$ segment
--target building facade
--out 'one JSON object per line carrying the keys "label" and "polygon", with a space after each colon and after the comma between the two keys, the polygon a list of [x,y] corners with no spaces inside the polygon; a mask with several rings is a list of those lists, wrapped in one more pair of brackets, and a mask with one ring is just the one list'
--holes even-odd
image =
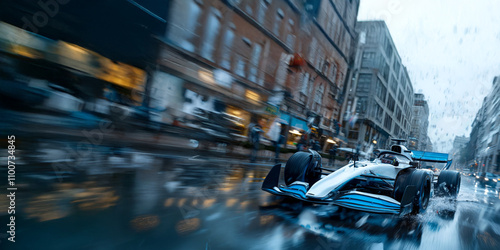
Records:
{"label": "building facade", "polygon": [[473,152],[473,156],[469,157],[469,163],[476,165],[477,163],[476,170],[479,172],[492,172],[498,174],[500,173],[500,109],[500,76],[496,76],[493,81],[491,92],[484,98],[483,103],[474,120],[470,137],[471,138],[467,148],[469,151]]}
{"label": "building facade", "polygon": [[412,109],[413,114],[411,122],[411,126],[409,142],[409,149],[424,151],[427,151],[428,137],[429,113],[429,107],[424,95],[420,93],[416,93],[414,96],[414,101]]}
{"label": "building facade", "polygon": [[303,1],[295,0],[223,1],[177,0],[171,4],[167,31],[158,61],[159,69],[155,75],[152,98],[157,109],[170,108],[160,118],[165,121],[190,116],[195,108],[211,109],[240,117],[244,127],[258,119],[265,118],[269,125],[278,119],[286,128],[289,147],[293,145],[302,133],[310,132],[326,147],[326,141],[334,137],[334,124],[338,117],[342,101],[341,94],[349,64],[348,57],[354,37],[359,1]]}
{"label": "building facade", "polygon": [[366,150],[370,148],[387,148],[391,143],[390,139],[395,138],[408,139],[410,132],[410,124],[412,113],[413,95],[414,91],[406,69],[402,63],[385,22],[381,21],[358,22],[356,28],[359,34],[357,49],[349,83],[346,93],[346,105],[342,113],[342,122],[351,147],[362,145]]}

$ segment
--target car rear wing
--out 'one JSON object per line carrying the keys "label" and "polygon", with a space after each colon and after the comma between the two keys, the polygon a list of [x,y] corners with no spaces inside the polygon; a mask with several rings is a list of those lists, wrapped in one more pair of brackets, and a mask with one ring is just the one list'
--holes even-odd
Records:
{"label": "car rear wing", "polygon": [[453,159],[448,159],[449,155],[444,153],[431,152],[423,151],[412,151],[413,156],[412,157],[414,161],[436,162],[439,163],[446,163],[445,167],[442,168],[442,170],[446,170],[451,166],[452,160]]}

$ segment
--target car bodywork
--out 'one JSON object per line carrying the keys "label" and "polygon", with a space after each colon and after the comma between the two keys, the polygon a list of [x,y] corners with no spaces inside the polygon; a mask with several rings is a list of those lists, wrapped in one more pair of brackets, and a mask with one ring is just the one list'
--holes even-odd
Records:
{"label": "car bodywork", "polygon": [[[324,176],[310,186],[306,181],[296,181],[288,185],[279,185],[279,178],[281,170],[280,164],[274,166],[266,177],[262,186],[263,190],[275,195],[292,197],[299,200],[319,204],[330,204],[368,212],[392,214],[406,214],[412,211],[412,203],[418,191],[416,187],[410,185],[399,191],[402,195],[399,199],[395,199],[395,182],[399,172],[406,171],[411,171],[418,168],[416,161],[447,162],[446,169],[451,164],[447,154],[443,154],[419,151],[414,159],[413,153],[402,146],[398,145],[390,150],[380,150],[377,158],[373,161],[363,161],[351,162],[345,166]],[[427,176],[435,184],[438,179],[433,177],[439,174],[429,170],[422,169],[420,173]],[[391,155],[398,160],[391,163],[382,158],[386,155]],[[431,184],[430,196],[434,194],[434,185]],[[330,169],[320,168],[324,170]]]}

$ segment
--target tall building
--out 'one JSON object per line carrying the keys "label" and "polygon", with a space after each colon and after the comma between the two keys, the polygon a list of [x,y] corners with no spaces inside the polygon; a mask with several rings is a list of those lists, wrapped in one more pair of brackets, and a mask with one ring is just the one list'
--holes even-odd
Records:
{"label": "tall building", "polygon": [[216,111],[226,112],[242,119],[242,125],[246,126],[257,119],[265,118],[270,123],[278,118],[287,126],[289,147],[293,145],[302,132],[309,131],[317,137],[325,147],[329,146],[326,140],[335,138],[335,122],[338,118],[342,101],[341,94],[348,68],[351,43],[355,36],[355,27],[359,5],[359,1],[302,1],[298,0],[218,1],[174,0],[170,8],[171,13],[159,60],[161,66],[154,76],[156,80],[152,86],[156,108],[161,109],[169,107],[171,113],[164,113],[162,119],[170,117],[188,117],[195,108],[212,109]]}
{"label": "tall building", "polygon": [[357,23],[356,28],[359,34],[357,49],[349,83],[346,92],[346,103],[342,113],[343,126],[346,131],[350,146],[362,145],[365,149],[372,147],[387,148],[391,143],[390,138],[399,138],[408,139],[410,132],[410,123],[412,114],[413,94],[413,87],[406,69],[402,63],[389,31],[384,21],[365,21]]}
{"label": "tall building", "polygon": [[409,142],[409,149],[417,150],[426,151],[428,142],[429,141],[428,136],[429,114],[429,110],[427,102],[424,95],[420,93],[416,93],[414,96],[414,101],[412,109],[413,113],[411,123],[411,128]]}
{"label": "tall building", "polygon": [[469,137],[463,136],[456,136],[453,143],[453,147],[452,151],[458,152],[461,148],[464,148],[469,141]]}
{"label": "tall building", "polygon": [[463,168],[463,167],[468,165],[467,162],[466,157],[468,156],[461,154],[466,154],[465,150],[469,142],[469,137],[463,136],[456,136],[453,142],[453,146],[449,154],[452,158],[454,161],[456,167],[458,165],[459,168]]}
{"label": "tall building", "polygon": [[482,172],[493,172],[499,174],[500,172],[500,90],[500,76],[496,76],[493,81],[491,92],[484,98],[483,103],[477,114],[472,126],[472,129],[470,137],[471,139],[467,149],[474,152],[474,165],[477,164],[477,171]]}

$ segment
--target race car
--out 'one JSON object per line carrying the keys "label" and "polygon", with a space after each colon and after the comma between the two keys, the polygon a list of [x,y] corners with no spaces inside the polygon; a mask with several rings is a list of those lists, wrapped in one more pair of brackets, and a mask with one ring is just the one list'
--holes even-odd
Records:
{"label": "race car", "polygon": [[[298,152],[292,155],[288,160],[284,169],[284,185],[279,185],[281,168],[281,164],[276,165],[270,170],[263,183],[261,189],[275,195],[291,197],[302,201],[319,204],[335,205],[361,211],[386,214],[415,214],[424,212],[427,208],[431,197],[435,195],[446,196],[453,199],[459,194],[461,176],[459,172],[447,170],[451,164],[447,154],[418,151],[414,153],[401,144],[392,145],[391,150],[378,150],[378,156],[372,161],[352,161],[338,170],[323,168],[321,162],[321,157],[316,151]],[[438,172],[420,168],[420,162],[431,162],[444,163],[447,165]],[[330,174],[322,173],[329,170]]]}

